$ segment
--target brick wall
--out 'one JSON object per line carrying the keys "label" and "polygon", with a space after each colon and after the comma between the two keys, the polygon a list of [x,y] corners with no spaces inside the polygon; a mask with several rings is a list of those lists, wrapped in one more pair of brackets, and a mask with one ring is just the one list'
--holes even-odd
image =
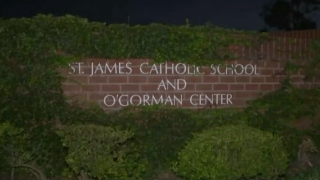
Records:
{"label": "brick wall", "polygon": [[[112,60],[94,58],[82,60],[79,71],[79,64],[72,64],[70,68],[64,73],[68,75],[68,79],[63,84],[63,88],[66,94],[76,99],[81,99],[92,100],[99,103],[105,110],[115,110],[130,104],[135,105],[141,104],[144,105],[163,103],[179,107],[198,108],[202,108],[207,106],[226,107],[241,107],[245,106],[246,101],[256,98],[259,94],[276,90],[280,86],[279,82],[283,76],[274,76],[280,73],[284,65],[282,60],[289,59],[293,59],[293,53],[299,54],[301,61],[311,54],[302,55],[302,51],[308,48],[308,39],[297,39],[294,44],[290,43],[287,37],[279,37],[280,43],[269,42],[253,48],[239,47],[233,47],[236,52],[240,55],[237,61],[229,61],[224,64],[238,65],[233,71],[229,68],[226,75],[226,67],[220,66],[220,74],[216,65],[205,67],[194,67],[191,65],[167,62],[167,66],[153,65],[153,61],[146,59]],[[303,88],[308,88],[319,85],[318,81],[312,80],[308,82],[304,82],[302,72],[298,72],[292,76],[296,86]],[[174,72],[172,74],[172,65]],[[185,69],[187,65],[189,68]]]}
{"label": "brick wall", "polygon": [[270,33],[271,35],[279,37],[283,37],[300,38],[304,38],[309,39],[309,38],[311,39],[320,38],[320,30],[316,29],[317,30],[301,30],[286,32],[287,31],[274,32]]}

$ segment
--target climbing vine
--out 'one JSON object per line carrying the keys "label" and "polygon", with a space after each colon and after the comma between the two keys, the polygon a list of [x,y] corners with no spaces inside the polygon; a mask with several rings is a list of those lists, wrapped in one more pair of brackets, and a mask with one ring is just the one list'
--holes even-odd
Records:
{"label": "climbing vine", "polygon": [[[2,41],[2,48],[11,49],[5,56],[8,57],[20,57],[23,51],[23,57],[27,59],[26,52],[30,56],[37,54],[47,54],[54,53],[59,50],[65,53],[80,56],[86,56],[116,59],[133,58],[150,58],[159,61],[170,60],[188,63],[188,62],[201,64],[210,63],[215,60],[222,60],[235,58],[235,54],[230,51],[229,46],[238,44],[241,45],[245,44],[250,46],[251,42],[248,40],[250,33],[220,28],[209,25],[192,27],[188,25],[180,26],[169,26],[158,24],[152,24],[148,26],[108,25],[108,26],[103,23],[90,22],[86,19],[73,16],[56,17],[43,15],[39,15],[29,19],[24,18],[4,20],[1,21],[1,37],[7,41]],[[18,55],[15,51],[21,51]]]}
{"label": "climbing vine", "polygon": [[[41,145],[41,150],[37,150],[36,156],[32,157],[31,162],[44,168],[48,177],[58,172],[67,171],[64,159],[66,153],[62,146],[60,139],[54,132],[58,125],[72,123],[76,120],[83,120],[85,115],[87,115],[84,121],[101,121],[100,117],[93,114],[88,115],[83,109],[73,107],[68,103],[60,84],[65,79],[57,70],[76,60],[88,57],[93,57],[109,59],[138,59],[143,58],[152,59],[156,62],[170,61],[200,65],[218,64],[224,61],[238,59],[237,47],[250,47],[254,49],[266,42],[275,42],[276,38],[260,33],[226,29],[207,24],[203,26],[192,26],[188,23],[182,26],[172,26],[157,24],[152,24],[147,26],[111,25],[95,22],[90,22],[86,19],[69,15],[61,17],[56,17],[49,15],[38,15],[32,18],[0,19],[0,108],[0,123],[9,123],[27,133],[28,137],[25,142],[28,146],[21,148],[26,153]],[[287,90],[276,91],[277,95],[269,95],[255,101],[252,106],[260,108],[252,109],[248,108],[247,113],[256,115],[251,117],[265,117],[261,119],[264,123],[269,119],[276,119],[290,114],[290,120],[315,111],[318,106],[316,101],[320,96],[317,91],[308,92],[304,90],[294,91],[289,96]],[[291,60],[285,60],[285,66],[282,75],[286,75],[286,80],[290,80],[290,72],[304,71],[308,79],[318,78],[319,55],[320,45],[316,40],[306,53],[310,55],[304,57],[305,61],[301,61],[301,57]],[[289,101],[291,103],[289,107],[280,111]],[[306,97],[300,94],[315,95],[311,101],[310,96]],[[301,105],[308,102],[308,106]],[[261,107],[265,113],[261,114]],[[253,60],[260,60],[258,57]]]}

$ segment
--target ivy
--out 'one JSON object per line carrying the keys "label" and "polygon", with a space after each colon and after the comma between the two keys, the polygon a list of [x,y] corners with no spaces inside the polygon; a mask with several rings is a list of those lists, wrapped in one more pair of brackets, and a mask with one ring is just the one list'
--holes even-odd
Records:
{"label": "ivy", "polygon": [[[172,26],[157,24],[151,24],[147,26],[111,25],[95,22],[90,22],[84,18],[68,15],[61,17],[56,17],[49,15],[38,15],[32,18],[6,19],[0,19],[0,111],[0,123],[9,123],[13,128],[21,129],[29,136],[25,141],[26,147],[21,147],[23,155],[41,144],[41,149],[36,151],[37,156],[29,160],[45,169],[46,175],[49,177],[68,170],[64,160],[66,152],[54,131],[62,124],[71,124],[87,122],[103,124],[105,114],[100,112],[95,115],[96,110],[90,113],[82,108],[68,104],[60,83],[65,79],[56,69],[66,66],[73,61],[88,57],[95,57],[109,59],[136,59],[145,58],[161,62],[169,60],[175,62],[202,65],[217,64],[227,60],[239,59],[238,54],[232,50],[232,46],[243,46],[256,47],[265,42],[275,40],[266,34],[226,29],[207,24],[203,26],[192,26],[188,23],[182,26]],[[313,114],[319,108],[319,90],[298,90],[292,87],[288,88],[290,84],[290,73],[287,73],[288,84],[284,84],[283,89],[258,99],[251,104],[244,112],[252,119],[257,118],[257,121],[251,123],[252,126],[268,128],[271,124],[269,120],[292,120],[307,115]],[[284,72],[305,71],[308,79],[318,77],[319,57],[320,42],[315,41],[308,51],[309,55],[304,57],[305,61],[302,61],[300,56],[292,60],[286,60]],[[3,141],[8,142],[8,138]]]}
{"label": "ivy", "polygon": [[55,17],[48,15],[38,15],[33,18],[28,18],[1,20],[0,38],[3,40],[0,45],[1,50],[8,50],[2,53],[2,57],[19,58],[23,58],[25,62],[35,63],[36,59],[30,59],[36,55],[44,55],[43,53],[56,52],[57,50],[77,56],[96,57],[111,59],[142,58],[150,58],[159,61],[172,60],[186,63],[207,64],[217,61],[233,59],[237,56],[230,50],[230,46],[236,44],[243,45],[247,45],[251,44],[250,37],[251,32],[245,32],[220,28],[210,25],[190,27],[188,24],[183,26],[170,26],[158,24],[153,24],[146,26],[111,25],[107,25],[103,23],[90,22],[86,19],[68,15],[63,17]]}

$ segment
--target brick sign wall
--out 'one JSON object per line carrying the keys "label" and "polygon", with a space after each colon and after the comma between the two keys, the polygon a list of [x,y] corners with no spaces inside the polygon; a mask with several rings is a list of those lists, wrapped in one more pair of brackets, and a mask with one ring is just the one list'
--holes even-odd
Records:
{"label": "brick sign wall", "polygon": [[[272,91],[278,88],[281,76],[273,76],[281,71],[281,63],[266,61],[257,62],[247,61],[237,61],[227,62],[221,65],[214,65],[206,67],[197,67],[190,65],[179,63],[174,63],[154,64],[152,60],[142,59],[120,60],[92,59],[88,59],[70,65],[68,72],[68,80],[62,85],[66,94],[74,97],[96,101],[106,110],[115,110],[130,105],[149,105],[162,103],[178,107],[201,108],[208,106],[227,107],[240,107],[244,106],[246,101],[257,97],[260,93]],[[303,83],[301,74],[297,74],[293,77],[297,86],[309,88],[312,83]]]}
{"label": "brick sign wall", "polygon": [[[129,105],[149,105],[162,103],[179,107],[198,108],[202,108],[207,106],[226,107],[241,107],[245,106],[246,101],[256,98],[261,93],[273,91],[280,87],[279,81],[283,78],[280,73],[284,65],[284,60],[292,59],[294,55],[299,55],[301,60],[310,58],[310,55],[301,53],[307,49],[310,39],[319,33],[313,33],[313,36],[303,36],[303,38],[297,38],[302,36],[300,31],[288,33],[273,33],[272,36],[278,36],[278,42],[268,42],[251,48],[243,47],[232,47],[240,58],[245,60],[230,61],[220,65],[213,65],[206,67],[195,67],[191,65],[176,63],[170,63],[154,65],[153,60],[143,59],[115,60],[99,59],[86,59],[69,65],[71,66],[63,72],[69,79],[63,83],[64,93],[76,99],[92,100],[100,104],[105,110],[116,110]],[[313,79],[307,82],[303,82],[303,76],[302,72],[298,72],[292,75],[292,79],[295,85],[302,88],[308,88],[319,85],[319,81]],[[289,40],[288,37],[296,37],[295,41]],[[311,33],[309,31],[304,34]]]}

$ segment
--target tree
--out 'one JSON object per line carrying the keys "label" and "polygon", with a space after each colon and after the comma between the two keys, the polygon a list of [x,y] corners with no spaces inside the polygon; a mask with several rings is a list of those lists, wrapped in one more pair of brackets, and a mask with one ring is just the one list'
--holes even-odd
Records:
{"label": "tree", "polygon": [[275,0],[275,1],[265,4],[262,11],[260,15],[264,20],[267,25],[272,28],[276,28],[280,30],[285,30],[287,31],[294,30],[315,29],[317,26],[316,22],[310,18],[312,14],[319,10],[320,0]]}

